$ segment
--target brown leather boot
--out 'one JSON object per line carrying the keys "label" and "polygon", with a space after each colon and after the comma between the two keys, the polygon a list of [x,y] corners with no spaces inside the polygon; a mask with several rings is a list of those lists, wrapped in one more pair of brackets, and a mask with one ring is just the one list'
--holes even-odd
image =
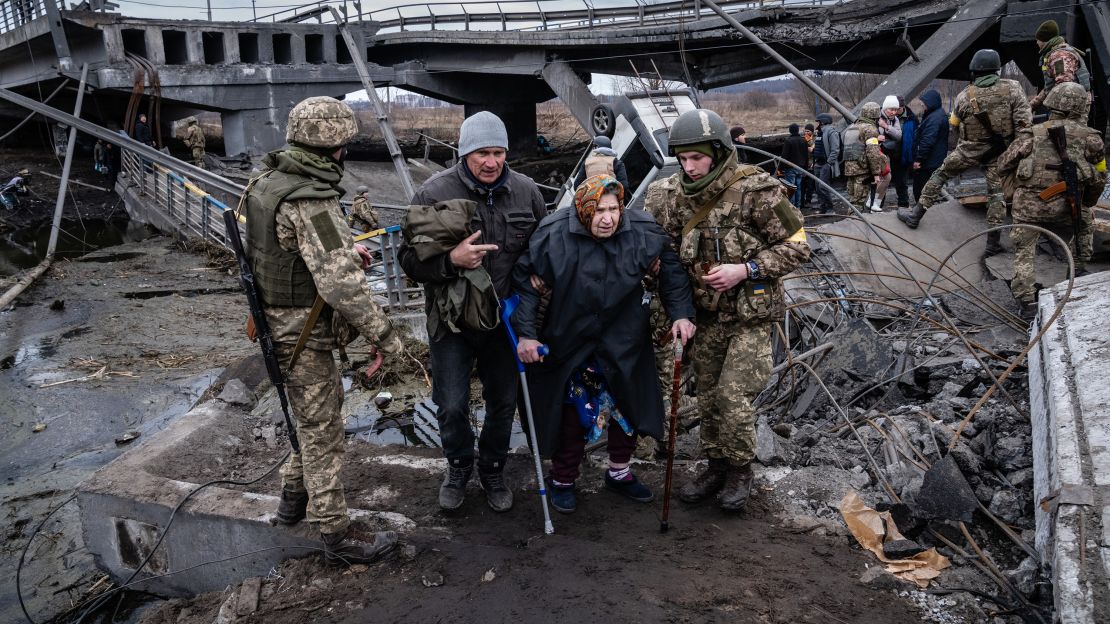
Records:
{"label": "brown leather boot", "polygon": [[277,522],[288,525],[292,525],[298,523],[306,517],[307,507],[309,497],[307,492],[296,492],[283,488],[278,509],[276,515]]}
{"label": "brown leather boot", "polygon": [[683,485],[678,494],[679,499],[687,503],[698,503],[714,495],[724,487],[729,466],[727,460],[723,459],[710,458],[708,467],[697,475],[693,480]]}
{"label": "brown leather boot", "polygon": [[727,474],[727,479],[722,490],[719,503],[720,508],[727,511],[739,511],[743,509],[750,495],[753,478],[752,465],[748,463],[742,467],[731,467]]}
{"label": "brown leather boot", "polygon": [[326,564],[330,566],[348,566],[358,564],[367,565],[379,559],[391,551],[396,545],[397,541],[396,534],[391,531],[372,533],[356,532],[349,528],[337,533],[321,533],[325,549],[324,559]]}

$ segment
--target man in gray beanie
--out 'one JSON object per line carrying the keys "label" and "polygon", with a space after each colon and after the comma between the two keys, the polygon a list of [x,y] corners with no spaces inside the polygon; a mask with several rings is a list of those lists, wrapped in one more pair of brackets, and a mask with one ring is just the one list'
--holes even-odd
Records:
{"label": "man in gray beanie", "polygon": [[[467,118],[460,127],[458,164],[429,178],[415,193],[412,204],[430,206],[446,200],[471,200],[477,204],[472,221],[473,233],[450,251],[421,260],[407,241],[400,249],[400,262],[408,277],[425,285],[430,328],[434,285],[455,279],[461,271],[482,267],[488,272],[499,299],[509,296],[512,269],[539,221],[546,216],[546,203],[532,179],[514,172],[506,164],[508,137],[504,123],[496,115],[484,111]],[[511,489],[504,483],[503,473],[517,401],[518,384],[514,355],[504,329],[451,331],[438,322],[436,336],[429,332],[434,396],[443,447],[449,466],[439,493],[439,504],[446,511],[462,507],[475,460],[475,438],[469,419],[470,375],[476,364],[487,411],[478,441],[477,460],[480,484],[492,509],[499,512],[510,510],[513,500]]]}

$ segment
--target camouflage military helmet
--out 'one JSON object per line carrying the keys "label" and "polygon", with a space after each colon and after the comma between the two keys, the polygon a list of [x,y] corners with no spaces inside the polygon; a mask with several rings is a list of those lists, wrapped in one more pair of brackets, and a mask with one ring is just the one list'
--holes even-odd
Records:
{"label": "camouflage military helmet", "polygon": [[869,102],[864,103],[860,110],[859,117],[863,119],[867,119],[877,123],[881,113],[881,109],[879,104],[870,100]]}
{"label": "camouflage military helmet", "polygon": [[973,56],[969,66],[970,72],[974,75],[982,75],[986,74],[997,73],[1001,71],[1001,62],[999,53],[995,50],[991,49],[983,49],[977,51]]}
{"label": "camouflage military helmet", "polygon": [[337,148],[346,144],[358,133],[358,127],[353,110],[345,103],[328,96],[314,96],[301,101],[293,107],[289,114],[286,138],[288,142],[310,147],[325,148]]}
{"label": "camouflage military helmet", "polygon": [[190,116],[186,118],[186,121],[187,125],[195,125],[198,123],[198,119],[194,116]]}
{"label": "camouflage military helmet", "polygon": [[355,195],[360,195],[368,192],[369,191],[368,187],[364,185],[359,185],[356,189]]}
{"label": "camouflage military helmet", "polygon": [[715,149],[732,145],[732,140],[727,126],[721,117],[715,112],[705,109],[697,109],[692,111],[688,111],[679,116],[670,129],[668,137],[668,153],[673,156],[682,151],[680,147],[701,144],[714,144]]}
{"label": "camouflage military helmet", "polygon": [[1051,110],[1065,115],[1070,118],[1075,119],[1087,117],[1089,106],[1087,92],[1082,86],[1074,82],[1060,83],[1052,89],[1044,101],[1044,106]]}

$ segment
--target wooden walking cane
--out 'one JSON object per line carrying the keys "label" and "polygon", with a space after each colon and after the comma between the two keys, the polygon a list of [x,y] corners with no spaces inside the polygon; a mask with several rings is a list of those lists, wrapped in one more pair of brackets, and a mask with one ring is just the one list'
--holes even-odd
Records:
{"label": "wooden walking cane", "polygon": [[674,341],[674,370],[671,397],[669,432],[662,515],[660,523],[660,532],[666,532],[669,528],[669,515],[673,476],[673,466],[675,454],[679,401],[681,385],[681,362],[683,355],[683,342],[676,337]]}

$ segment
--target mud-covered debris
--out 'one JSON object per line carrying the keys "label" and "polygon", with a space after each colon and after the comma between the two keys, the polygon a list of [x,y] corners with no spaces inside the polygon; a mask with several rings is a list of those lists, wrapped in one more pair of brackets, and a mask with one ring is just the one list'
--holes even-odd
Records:
{"label": "mud-covered debris", "polygon": [[437,573],[429,573],[421,576],[421,581],[424,586],[429,588],[442,586],[444,583],[444,577],[441,573],[435,572]]}
{"label": "mud-covered debris", "polygon": [[481,582],[485,583],[492,582],[496,577],[495,571],[491,568],[484,573],[481,578]]}
{"label": "mud-covered debris", "polygon": [[890,559],[902,559],[911,557],[926,550],[923,546],[912,540],[904,539],[900,539],[887,542],[883,544],[883,555]]}
{"label": "mud-covered debris", "polygon": [[128,431],[115,439],[115,445],[120,446],[125,445],[130,443],[142,435],[139,431]]}
{"label": "mud-covered debris", "polygon": [[759,462],[766,466],[790,463],[793,454],[789,448],[787,440],[774,432],[768,423],[767,415],[761,415],[757,422],[756,429],[756,456]]}
{"label": "mud-covered debris", "polygon": [[35,424],[32,428],[32,432],[37,433],[44,431],[47,427],[46,423],[40,423]]}
{"label": "mud-covered debris", "polygon": [[61,311],[65,309],[65,301],[60,299],[56,299],[49,305],[49,309],[53,311]]}
{"label": "mud-covered debris", "polygon": [[937,462],[925,473],[923,483],[916,497],[916,504],[925,517],[936,519],[943,519],[968,522],[972,521],[972,515],[978,506],[978,501],[973,490],[959,469],[954,457],[950,454],[943,459]]}
{"label": "mud-covered debris", "polygon": [[229,404],[243,406],[249,409],[254,405],[255,399],[254,395],[240,379],[231,379],[225,385],[223,391],[219,394],[217,398],[222,401]]}
{"label": "mud-covered debris", "polygon": [[384,408],[388,406],[393,400],[393,396],[391,392],[387,391],[380,391],[374,398],[374,402],[376,406],[380,408]]}

